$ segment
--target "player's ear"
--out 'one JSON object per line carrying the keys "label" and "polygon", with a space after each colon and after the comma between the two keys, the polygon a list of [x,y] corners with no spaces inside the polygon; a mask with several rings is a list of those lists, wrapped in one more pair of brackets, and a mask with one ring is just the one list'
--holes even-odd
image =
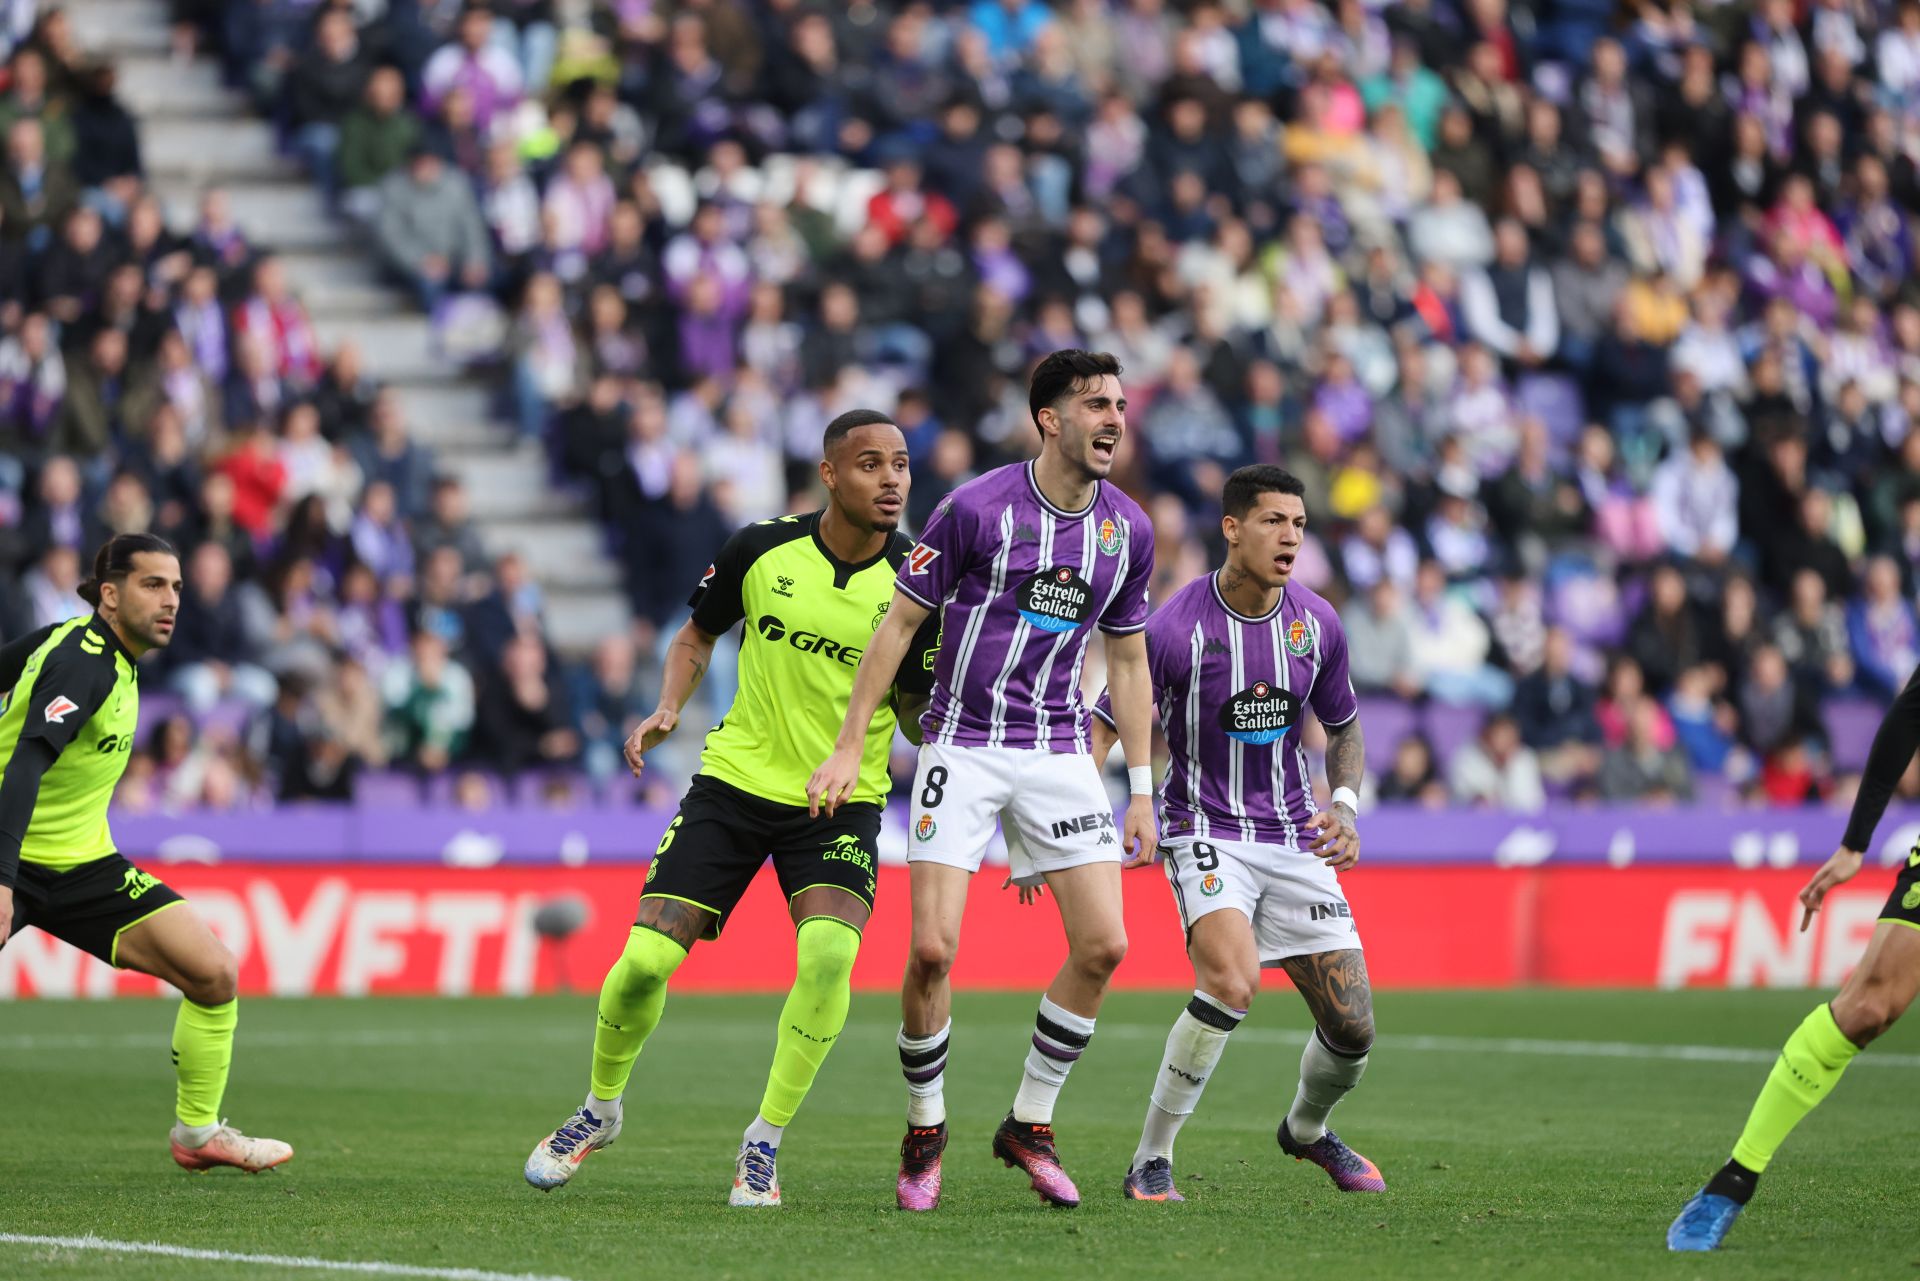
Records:
{"label": "player's ear", "polygon": [[818,464],[818,474],[823,485],[831,492],[835,487],[833,466],[829,459],[823,457]]}
{"label": "player's ear", "polygon": [[1223,514],[1221,518],[1221,529],[1224,540],[1230,546],[1237,544],[1238,528],[1238,520],[1230,514]]}

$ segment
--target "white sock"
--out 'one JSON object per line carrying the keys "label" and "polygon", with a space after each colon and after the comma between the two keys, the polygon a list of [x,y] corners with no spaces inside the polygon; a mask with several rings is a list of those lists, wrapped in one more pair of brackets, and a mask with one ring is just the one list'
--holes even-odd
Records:
{"label": "white sock", "polygon": [[1064,1009],[1043,995],[1036,1019],[1036,1030],[1025,1062],[1022,1080],[1013,1108],[1013,1119],[1030,1124],[1050,1124],[1058,1094],[1072,1066],[1084,1051],[1095,1029],[1095,1020]]}
{"label": "white sock", "polygon": [[932,1127],[946,1120],[943,1085],[951,1026],[950,1018],[939,1030],[925,1037],[911,1037],[902,1026],[897,1036],[900,1059],[909,1092],[908,1125],[915,1127]]}
{"label": "white sock", "polygon": [[1197,989],[1187,1007],[1180,1013],[1169,1034],[1160,1071],[1155,1079],[1142,1135],[1130,1168],[1137,1169],[1155,1157],[1171,1157],[1174,1141],[1187,1116],[1194,1111],[1206,1083],[1222,1055],[1230,1033],[1245,1016],[1246,1010],[1236,1009]]}
{"label": "white sock", "polygon": [[777,1150],[785,1127],[772,1124],[757,1114],[754,1120],[744,1132],[744,1142],[764,1144]]}
{"label": "white sock", "polygon": [[589,1092],[584,1104],[584,1109],[603,1123],[610,1124],[618,1121],[621,1117],[623,1101],[619,1098],[608,1100],[601,1099]]}
{"label": "white sock", "polygon": [[1299,1086],[1286,1120],[1288,1131],[1297,1142],[1308,1144],[1317,1141],[1326,1131],[1326,1120],[1335,1106],[1362,1078],[1368,1059],[1367,1052],[1351,1055],[1334,1051],[1316,1026],[1302,1054]]}
{"label": "white sock", "polygon": [[196,1126],[189,1126],[177,1120],[173,1135],[185,1148],[196,1149],[205,1145],[220,1128],[218,1123]]}

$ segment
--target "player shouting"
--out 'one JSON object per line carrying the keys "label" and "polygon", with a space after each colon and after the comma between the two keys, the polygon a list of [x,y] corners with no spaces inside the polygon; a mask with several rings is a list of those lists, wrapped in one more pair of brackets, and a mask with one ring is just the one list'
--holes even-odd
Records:
{"label": "player shouting", "polygon": [[[871,710],[855,743],[849,804],[825,819],[808,814],[805,766],[830,749],[863,649],[890,603],[894,573],[912,544],[896,530],[911,484],[904,436],[885,414],[857,409],[836,418],[825,428],[820,476],[830,495],[824,510],[756,523],[733,534],[692,593],[692,615],[669,644],[659,708],[627,739],[626,756],[637,777],[645,754],[670,734],[707,669],[717,638],[745,618],[738,693],[724,718],[707,736],[700,769],[658,845],[628,940],[600,994],[589,1094],[570,1119],[536,1146],[523,1168],[528,1183],[546,1190],[565,1185],[588,1154],[613,1142],[623,1126],[622,1096],[640,1050],[661,1019],[668,982],[698,939],[714,940],[767,857],[771,856],[795,929],[796,979],[779,1019],[773,1063],[759,1112],[742,1137],[730,1199],[733,1206],[779,1206],[781,1199],[776,1163],[780,1139],[845,1024],[850,1000],[850,974],[875,893],[875,858],[896,712]],[[922,653],[901,672],[902,694],[921,706],[932,657]]]}
{"label": "player shouting", "polygon": [[[1139,507],[1106,480],[1126,427],[1119,363],[1109,354],[1064,349],[1040,361],[1030,383],[1030,410],[1042,441],[1037,461],[994,470],[958,488],[942,502],[899,573],[892,606],[862,660],[837,744],[806,786],[809,800],[831,813],[854,792],[861,741],[920,623],[939,611],[941,647],[912,796],[909,854],[913,921],[898,1048],[911,1097],[896,1196],[906,1210],[932,1210],[940,1195],[940,1160],[947,1138],[943,1085],[950,1031],[950,981],[970,875],[979,868],[997,819],[1004,824],[1017,874],[1044,877],[1059,906],[1070,954],[1040,1002],[1032,1044],[1012,1109],[993,1137],[994,1154],[1025,1171],[1042,1198],[1058,1206],[1077,1206],[1080,1194],[1059,1165],[1051,1123],[1058,1090],[1089,1043],[1110,976],[1126,951],[1119,866],[1123,844],[1150,858],[1155,844],[1149,760],[1150,708],[1144,639],[1153,553],[1151,524]],[[1126,749],[1133,795],[1119,841],[1100,774],[1090,758],[1089,718],[1078,688],[1091,627],[1104,631],[1119,736]]]}
{"label": "player shouting", "polygon": [[171,1041],[177,1084],[171,1154],[178,1165],[197,1172],[225,1165],[256,1173],[289,1160],[294,1151],[283,1141],[245,1136],[219,1118],[237,1022],[236,960],[192,910],[181,910],[182,896],[116,852],[106,813],[133,746],[139,711],[138,660],[171,641],[181,600],[181,566],[172,545],[151,534],[120,534],[100,548],[80,595],[95,608],[92,615],[44,627],[0,648],[0,691],[7,692],[0,716],[0,942],[30,924],[117,967],[155,976],[183,992]]}
{"label": "player shouting", "polygon": [[[1833,999],[1812,1011],[1786,1041],[1725,1164],[1685,1206],[1667,1232],[1669,1250],[1706,1251],[1718,1248],[1757,1188],[1762,1173],[1794,1127],[1834,1089],[1852,1058],[1894,1025],[1920,992],[1920,843],[1907,856],[1861,960]],[[1883,811],[1920,745],[1920,667],[1916,669],[1884,717],[1872,743],[1841,845],[1799,893],[1804,933],[1829,892],[1858,874]]]}
{"label": "player shouting", "polygon": [[[1370,988],[1361,946],[1337,873],[1357,863],[1356,794],[1364,769],[1363,743],[1343,627],[1328,602],[1290,579],[1307,522],[1301,481],[1277,467],[1260,464],[1233,472],[1224,486],[1222,530],[1228,548],[1224,566],[1180,590],[1155,613],[1147,628],[1149,669],[1170,758],[1161,849],[1195,970],[1195,993],[1170,1032],[1137,1151],[1122,1185],[1126,1198],[1180,1202],[1170,1165],[1173,1142],[1259,988],[1261,968],[1282,968],[1304,998],[1317,1026],[1302,1055],[1297,1095],[1277,1131],[1282,1151],[1323,1167],[1343,1192],[1384,1192],[1380,1171],[1325,1125],[1331,1110],[1363,1077],[1374,1036]],[[1298,728],[1304,707],[1311,707],[1326,729],[1331,808],[1317,809]],[[1095,709],[1094,757],[1101,761],[1115,738],[1105,697]]]}

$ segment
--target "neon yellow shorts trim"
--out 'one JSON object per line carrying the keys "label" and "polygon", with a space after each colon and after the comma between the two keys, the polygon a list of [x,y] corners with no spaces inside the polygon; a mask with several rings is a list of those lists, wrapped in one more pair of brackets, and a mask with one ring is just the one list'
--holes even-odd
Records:
{"label": "neon yellow shorts trim", "polygon": [[115,932],[111,952],[111,964],[121,969],[117,957],[119,943],[122,935],[162,912],[175,907],[184,906],[188,900],[176,899],[158,907],[134,920],[119,927]]}

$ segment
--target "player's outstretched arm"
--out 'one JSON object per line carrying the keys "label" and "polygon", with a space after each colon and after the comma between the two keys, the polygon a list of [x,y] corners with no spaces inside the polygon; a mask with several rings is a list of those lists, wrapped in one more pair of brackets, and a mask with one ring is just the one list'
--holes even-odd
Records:
{"label": "player's outstretched arm", "polygon": [[1798,900],[1804,909],[1800,929],[1802,933],[1808,929],[1815,914],[1821,907],[1827,894],[1833,889],[1853,878],[1862,868],[1864,857],[1863,852],[1843,845],[1820,867],[1798,895]]}
{"label": "player's outstretched arm", "polygon": [[10,934],[13,911],[13,887],[16,883],[22,845],[34,811],[42,778],[58,757],[58,750],[40,738],[21,738],[0,780],[0,947],[4,946]]}
{"label": "player's outstretched arm", "polygon": [[932,611],[897,588],[884,618],[870,640],[857,669],[848,707],[832,753],[813,773],[807,787],[810,814],[817,816],[823,808],[830,815],[852,792],[858,780],[859,767],[869,726],[897,677],[901,663],[919,629]]}
{"label": "player's outstretched arm", "polygon": [[644,768],[643,756],[677,728],[680,713],[701,682],[711,662],[712,651],[718,638],[688,621],[681,626],[670,643],[665,657],[661,694],[655,711],[636,728],[626,741],[624,755],[634,776],[639,778]]}
{"label": "player's outstretched arm", "polygon": [[1130,798],[1122,833],[1123,866],[1131,867],[1152,863],[1157,853],[1157,831],[1153,806],[1151,770],[1151,725],[1153,698],[1146,633],[1142,631],[1120,636],[1109,634],[1105,637],[1111,710],[1128,769]]}
{"label": "player's outstretched arm", "polygon": [[1324,859],[1337,871],[1344,871],[1357,864],[1360,854],[1360,844],[1356,826],[1357,818],[1354,805],[1348,798],[1356,795],[1364,776],[1365,759],[1364,744],[1359,718],[1356,714],[1344,724],[1327,730],[1328,742],[1326,753],[1328,781],[1335,795],[1330,808],[1313,816],[1308,824],[1316,833],[1308,847],[1309,851]]}

